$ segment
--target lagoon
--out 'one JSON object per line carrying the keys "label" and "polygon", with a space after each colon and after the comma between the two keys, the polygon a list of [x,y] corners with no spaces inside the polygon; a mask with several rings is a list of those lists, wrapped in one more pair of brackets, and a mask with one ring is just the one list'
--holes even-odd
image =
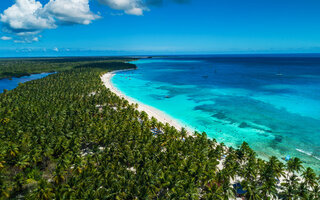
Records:
{"label": "lagoon", "polygon": [[24,76],[17,78],[18,77],[14,77],[10,79],[6,78],[7,79],[0,79],[0,93],[2,93],[4,89],[9,90],[11,90],[15,88],[20,84],[18,83],[24,83],[28,81],[39,79],[43,78],[53,73],[42,73],[40,74],[32,74],[29,76]]}

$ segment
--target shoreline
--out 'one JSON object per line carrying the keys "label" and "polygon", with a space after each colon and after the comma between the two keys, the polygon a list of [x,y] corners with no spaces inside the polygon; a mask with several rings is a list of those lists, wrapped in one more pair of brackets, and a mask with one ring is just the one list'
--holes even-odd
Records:
{"label": "shoreline", "polygon": [[185,128],[187,132],[188,136],[194,136],[194,134],[192,134],[196,131],[192,129],[186,125],[183,124],[176,119],[175,119],[162,111],[151,106],[144,104],[133,98],[126,95],[113,85],[112,80],[116,73],[124,71],[129,71],[134,70],[136,69],[129,69],[125,70],[118,70],[106,73],[101,76],[101,79],[106,88],[110,89],[110,91],[114,93],[118,96],[125,99],[131,104],[138,104],[138,106],[137,110],[141,112],[142,111],[146,112],[148,114],[149,118],[153,117],[157,119],[160,122],[164,124],[168,123],[170,125],[174,127],[178,130],[180,130],[183,128]]}
{"label": "shoreline", "polygon": [[[135,99],[128,96],[127,96],[112,84],[112,79],[115,74],[122,71],[127,71],[136,70],[134,69],[129,69],[127,70],[118,70],[106,73],[101,76],[101,79],[106,88],[110,89],[110,91],[114,93],[118,96],[125,99],[131,104],[138,104],[138,106],[137,110],[141,112],[141,111],[145,111],[148,114],[149,118],[153,117],[155,118],[160,122],[164,124],[168,123],[170,125],[174,127],[178,130],[181,130],[182,126],[186,129],[188,137],[189,136],[194,137],[196,136],[194,134],[196,130],[194,130],[189,127],[178,122],[177,120],[160,110],[142,103]],[[290,174],[286,169],[284,172],[285,175],[279,177],[279,181],[278,186],[285,182],[286,176],[290,175]],[[217,166],[220,171],[224,168],[223,165],[225,158],[221,158],[220,160],[216,160],[220,163]],[[231,179],[232,184],[236,183],[241,182],[242,178],[237,176],[233,179]],[[304,180],[300,171],[300,173],[296,174],[300,181],[301,182]],[[229,150],[229,146],[225,146],[225,151]],[[236,200],[241,199],[239,198],[235,198]],[[265,159],[266,162],[269,159]],[[281,161],[278,157],[277,160],[278,158],[281,163]],[[279,191],[279,188],[276,189]]]}

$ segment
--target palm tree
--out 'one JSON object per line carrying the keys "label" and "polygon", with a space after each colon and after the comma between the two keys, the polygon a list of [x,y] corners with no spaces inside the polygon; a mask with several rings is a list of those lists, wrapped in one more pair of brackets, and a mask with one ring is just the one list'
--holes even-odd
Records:
{"label": "palm tree", "polygon": [[277,193],[278,193],[275,185],[274,182],[270,181],[266,181],[268,182],[264,182],[260,188],[262,196],[263,196],[263,199],[276,199],[277,197]]}
{"label": "palm tree", "polygon": [[248,181],[244,181],[240,184],[243,185],[243,190],[246,191],[245,196],[248,200],[260,200],[262,199],[261,194],[259,191],[259,188],[257,184],[255,183],[257,182]]}
{"label": "palm tree", "polygon": [[278,160],[275,156],[272,156],[269,160],[269,162],[267,164],[268,167],[272,172],[275,176],[276,178],[280,179],[280,177],[285,175],[284,166],[284,164]]}
{"label": "palm tree", "polygon": [[182,126],[180,133],[182,138],[186,138],[187,136],[187,130],[183,127]]}
{"label": "palm tree", "polygon": [[24,174],[21,172],[19,173],[14,177],[15,185],[16,185],[15,188],[15,192],[19,193],[20,191],[21,193],[25,180]]}
{"label": "palm tree", "polygon": [[298,188],[297,189],[297,195],[302,199],[311,199],[309,198],[311,194],[308,189],[307,185],[303,183],[300,183]]}
{"label": "palm tree", "polygon": [[238,160],[239,158],[240,162],[244,162],[248,160],[250,158],[255,158],[255,152],[249,147],[248,143],[244,142],[243,142],[241,146],[237,152]]}
{"label": "palm tree", "polygon": [[42,179],[39,183],[37,188],[30,194],[31,199],[35,199],[48,200],[55,198],[54,197],[53,189],[50,187],[46,181]]}
{"label": "palm tree", "polygon": [[213,183],[213,184],[207,187],[208,192],[206,192],[206,193],[203,197],[204,199],[215,200],[224,200],[223,190],[222,187],[218,186],[217,184]]}
{"label": "palm tree", "polygon": [[235,191],[231,183],[226,181],[227,182],[223,182],[222,186],[223,194],[223,199],[225,200],[234,199],[235,197]]}
{"label": "palm tree", "polygon": [[24,169],[28,166],[30,165],[29,159],[30,158],[26,155],[22,156],[19,156],[19,158],[16,164],[17,167],[23,170]]}
{"label": "palm tree", "polygon": [[53,178],[56,185],[62,184],[65,180],[65,176],[63,171],[61,170],[62,169],[57,167],[55,173],[54,178]]}
{"label": "palm tree", "polygon": [[298,185],[299,181],[298,177],[294,174],[291,175],[293,176],[287,177],[286,181],[280,184],[284,187],[282,188],[284,188],[282,192],[281,191],[281,196],[285,197],[285,199],[294,199],[298,197]]}
{"label": "palm tree", "polygon": [[248,162],[243,166],[241,170],[241,174],[240,175],[244,178],[249,181],[249,180],[252,181],[256,181],[257,177],[258,177],[259,171],[257,167],[256,159],[252,159],[250,158]]}
{"label": "palm tree", "polygon": [[15,159],[19,152],[19,148],[18,147],[15,143],[11,142],[10,141],[8,145],[7,143],[7,148],[6,148],[8,160],[10,160],[10,163],[14,162]]}
{"label": "palm tree", "polygon": [[287,168],[288,172],[292,173],[293,175],[296,172],[300,172],[303,167],[302,165],[302,161],[298,158],[294,157],[296,158],[290,159],[287,163]]}
{"label": "palm tree", "polygon": [[[8,189],[9,189],[7,184],[5,184],[4,179],[5,178],[1,175],[3,174],[0,170],[0,199],[3,200],[1,199],[6,199],[10,197],[10,193]],[[0,169],[1,171],[1,167]]]}
{"label": "palm tree", "polygon": [[313,199],[319,199],[320,197],[320,184],[319,186],[318,184],[313,187],[312,195]]}
{"label": "palm tree", "polygon": [[304,178],[304,182],[307,186],[311,187],[315,187],[313,186],[315,185],[317,181],[316,180],[316,175],[313,170],[309,167],[302,173],[302,177]]}
{"label": "palm tree", "polygon": [[154,128],[155,128],[158,122],[157,119],[152,116],[151,119],[151,127]]}

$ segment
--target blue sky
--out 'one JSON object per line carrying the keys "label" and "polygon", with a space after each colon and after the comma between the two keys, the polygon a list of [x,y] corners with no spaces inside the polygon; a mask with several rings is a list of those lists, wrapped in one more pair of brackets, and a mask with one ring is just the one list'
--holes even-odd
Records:
{"label": "blue sky", "polygon": [[[0,1],[1,24],[0,41],[0,56],[83,55],[110,55],[153,54],[236,53],[320,53],[320,0],[314,0],[192,0],[178,3],[171,0],[163,0],[162,5],[154,5],[138,0],[82,0],[82,8],[77,11],[76,7],[70,12],[67,8],[64,14],[57,11],[64,11],[58,6],[65,5],[69,1],[74,6],[75,0],[51,0],[51,6],[46,6],[50,0],[17,0],[22,4],[31,1],[41,3],[41,7],[47,7],[36,12],[41,14],[41,21],[33,24],[34,19],[26,20],[30,15],[18,18],[15,10],[5,13],[4,11],[15,4],[15,0]],[[124,1],[128,4],[117,4],[117,1]],[[83,7],[90,10],[83,11]]]}

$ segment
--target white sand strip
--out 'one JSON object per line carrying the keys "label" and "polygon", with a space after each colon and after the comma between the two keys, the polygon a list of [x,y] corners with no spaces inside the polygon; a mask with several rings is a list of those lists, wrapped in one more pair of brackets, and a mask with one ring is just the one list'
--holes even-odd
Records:
{"label": "white sand strip", "polygon": [[113,85],[111,80],[114,75],[118,72],[123,71],[129,71],[127,70],[117,70],[119,71],[115,71],[104,74],[101,78],[105,86],[118,96],[125,99],[131,104],[138,104],[138,109],[140,112],[142,111],[146,112],[149,116],[150,118],[153,117],[157,119],[160,122],[164,124],[168,123],[172,126],[174,126],[177,130],[181,130],[183,126],[187,131],[189,135],[193,135],[193,130],[185,125],[184,125],[163,112],[153,107],[144,104],[130,97],[125,95]]}

